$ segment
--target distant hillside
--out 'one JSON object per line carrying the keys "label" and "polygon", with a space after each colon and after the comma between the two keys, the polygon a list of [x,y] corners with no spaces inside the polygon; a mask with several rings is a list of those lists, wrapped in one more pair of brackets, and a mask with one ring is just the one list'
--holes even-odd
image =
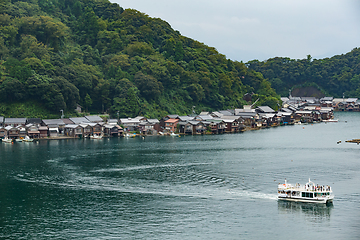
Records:
{"label": "distant hillside", "polygon": [[[125,10],[118,5],[105,0],[4,0],[0,4],[0,105],[15,106],[10,104],[32,101],[38,102],[42,112],[45,108],[50,113],[60,114],[59,110],[64,109],[70,114],[78,103],[91,112],[107,112],[115,116],[119,113],[119,117],[132,117],[138,115],[157,117],[170,113],[189,114],[194,105],[196,111],[240,107],[246,103],[243,99],[244,93],[255,93],[253,100],[260,99],[257,104],[270,106],[276,109],[279,97],[260,73],[246,67],[244,63],[230,61],[214,48],[181,35],[166,22],[131,9]],[[1,110],[10,108],[0,108],[0,115],[9,116],[9,111]],[[33,111],[28,113],[25,108],[22,114],[34,115]]]}
{"label": "distant hillside", "polygon": [[264,77],[270,81],[273,88],[280,94],[284,96],[288,95],[289,89],[292,89],[294,86],[301,87],[313,86],[321,90],[322,93],[331,96],[338,97],[342,97],[343,93],[349,97],[360,97],[360,48],[356,48],[347,54],[339,55],[329,58],[312,60],[310,54],[307,59],[297,60],[286,58],[274,58],[261,62],[256,60],[248,62],[246,65],[251,69],[262,73]]}

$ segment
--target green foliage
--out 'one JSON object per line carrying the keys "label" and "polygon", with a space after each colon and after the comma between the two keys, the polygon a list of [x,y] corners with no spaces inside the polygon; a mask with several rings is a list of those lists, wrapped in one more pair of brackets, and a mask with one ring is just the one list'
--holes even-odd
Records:
{"label": "green foliage", "polygon": [[134,81],[141,94],[148,100],[155,100],[160,96],[163,89],[163,88],[162,84],[153,77],[149,75],[146,75],[141,72],[137,72],[134,77]]}
{"label": "green foliage", "polygon": [[195,103],[196,102],[200,102],[205,96],[204,91],[201,85],[195,83],[190,85],[189,85],[186,90],[188,91],[189,95]]}
{"label": "green foliage", "polygon": [[247,65],[249,68],[262,73],[266,79],[268,79],[274,89],[280,94],[286,96],[289,90],[296,86],[306,87],[311,86],[318,88],[324,93],[337,97],[342,97],[343,92],[347,96],[360,97],[359,93],[356,89],[360,89],[360,82],[357,80],[360,73],[360,48],[356,48],[344,55],[335,56],[331,58],[319,59],[313,59],[309,54],[306,59],[296,60],[285,58],[273,58],[263,62],[260,62],[256,60],[248,62]]}
{"label": "green foliage", "polygon": [[48,109],[52,109],[58,111],[65,108],[65,101],[60,89],[56,84],[52,84],[52,79],[46,76],[34,74],[29,78],[28,78],[26,82],[28,95],[30,98],[39,100],[43,102]]}
{"label": "green foliage", "polygon": [[86,107],[86,111],[88,111],[88,109],[92,104],[93,103],[91,98],[89,94],[86,94],[85,98],[84,99],[84,106]]}
{"label": "green foliage", "polygon": [[115,96],[116,96],[113,100],[113,104],[110,110],[114,113],[119,112],[119,116],[122,117],[135,116],[139,114],[140,110],[140,104],[139,91],[134,84],[127,79],[123,79],[118,82],[118,83],[115,89]]}
{"label": "green foliage", "polygon": [[32,75],[31,68],[26,62],[27,61],[20,61],[14,58],[9,58],[4,64],[4,65],[6,68],[6,70],[10,77],[14,78],[22,82],[26,81],[26,79]]}
{"label": "green foliage", "polygon": [[68,35],[68,27],[61,22],[57,21],[50,17],[46,16],[41,16],[39,17],[22,17],[19,21],[19,27],[18,34],[27,34],[35,36],[39,42],[48,45],[56,50],[59,50]]}
{"label": "green foliage", "polygon": [[5,81],[4,80],[0,86],[0,101],[3,102],[7,102],[20,101],[25,99],[26,97],[26,93],[24,85],[18,80],[10,77],[7,77]]}
{"label": "green foliage", "polygon": [[74,109],[76,108],[76,104],[79,102],[80,98],[79,91],[77,87],[73,84],[67,81],[65,78],[61,77],[54,77],[52,81],[51,82],[52,84],[56,84],[58,88],[59,88],[62,95],[63,96],[66,107],[66,109]]}
{"label": "green foliage", "polygon": [[[244,104],[243,95],[248,92],[258,94],[260,101],[274,105],[278,97],[268,81],[259,73],[247,68],[243,63],[231,61],[215,49],[204,44],[182,36],[166,22],[131,9],[124,10],[118,5],[107,0],[36,0],[32,1],[8,1],[0,3],[0,57],[1,61],[0,76],[0,102],[8,105],[14,102],[42,102],[42,106],[55,114],[61,109],[72,112],[78,102],[92,112],[106,112],[123,117],[134,117],[139,114],[149,117],[160,117],[169,113],[190,114],[193,105],[198,109],[215,110],[233,107],[240,107]],[[356,85],[359,81],[359,76],[351,75],[352,83]],[[338,76],[339,80],[349,78],[345,73]],[[280,87],[282,79],[276,80]]]}
{"label": "green foliage", "polygon": [[60,112],[55,114],[50,111],[39,102],[37,101],[27,101],[25,102],[0,103],[0,115],[5,117],[12,118],[18,117],[35,118],[48,119],[59,118],[61,114],[60,113]]}
{"label": "green foliage", "polygon": [[146,55],[150,55],[154,53],[154,51],[152,47],[148,44],[143,42],[139,42],[128,45],[129,46],[125,49],[125,53],[126,53],[130,56],[136,56],[141,55],[139,56]]}
{"label": "green foliage", "polygon": [[98,20],[99,20],[95,13],[91,8],[87,7],[84,9],[84,13],[80,15],[77,26],[77,33],[76,37],[78,40],[79,44],[87,44],[91,46],[95,46],[97,42],[97,36],[99,32],[101,29],[101,27]]}

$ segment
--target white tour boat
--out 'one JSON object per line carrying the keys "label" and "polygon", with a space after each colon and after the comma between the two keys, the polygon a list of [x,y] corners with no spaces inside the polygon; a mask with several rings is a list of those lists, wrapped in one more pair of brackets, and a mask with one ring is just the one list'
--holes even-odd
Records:
{"label": "white tour boat", "polygon": [[309,178],[309,182],[304,185],[301,185],[298,183],[294,185],[288,184],[286,180],[284,184],[278,184],[278,199],[281,200],[298,202],[319,203],[332,203],[334,198],[332,190],[330,186],[323,186],[315,185]]}

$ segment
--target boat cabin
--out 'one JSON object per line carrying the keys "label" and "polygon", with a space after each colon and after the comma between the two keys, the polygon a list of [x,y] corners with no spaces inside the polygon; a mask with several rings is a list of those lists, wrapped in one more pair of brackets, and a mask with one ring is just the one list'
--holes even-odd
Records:
{"label": "boat cabin", "polygon": [[332,190],[330,186],[322,186],[316,185],[309,180],[308,184],[302,185],[298,183],[294,185],[288,184],[285,180],[285,184],[278,184],[278,199],[281,200],[300,202],[304,202],[323,203],[332,202],[334,197]]}

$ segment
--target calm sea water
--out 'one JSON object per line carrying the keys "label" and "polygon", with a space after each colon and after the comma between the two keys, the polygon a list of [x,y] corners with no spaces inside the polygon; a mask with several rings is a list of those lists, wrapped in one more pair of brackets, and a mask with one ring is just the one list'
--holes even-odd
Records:
{"label": "calm sea water", "polygon": [[[154,137],[123,139],[41,141],[37,143],[0,144],[0,239],[290,239],[360,239],[360,145],[344,142],[349,139],[360,138],[360,113],[336,113],[339,123],[287,126],[227,135],[172,137]],[[324,185],[331,184],[335,195],[333,206],[278,202],[276,198],[277,184],[285,179],[292,183],[306,183],[309,178],[316,183]]]}

